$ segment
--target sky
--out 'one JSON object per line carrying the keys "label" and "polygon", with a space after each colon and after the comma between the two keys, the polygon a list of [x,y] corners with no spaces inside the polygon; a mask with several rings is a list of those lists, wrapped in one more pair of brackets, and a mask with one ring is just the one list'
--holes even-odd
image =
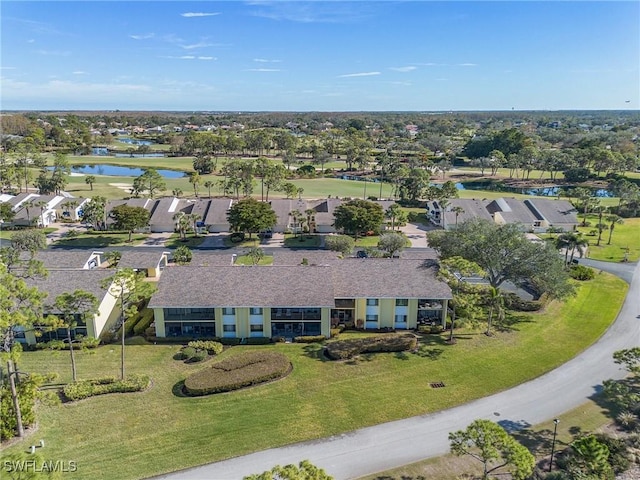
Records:
{"label": "sky", "polygon": [[4,1],[0,2],[0,109],[5,110],[161,110],[184,111],[425,111],[639,109],[640,102],[640,1],[573,1],[363,1],[89,1]]}

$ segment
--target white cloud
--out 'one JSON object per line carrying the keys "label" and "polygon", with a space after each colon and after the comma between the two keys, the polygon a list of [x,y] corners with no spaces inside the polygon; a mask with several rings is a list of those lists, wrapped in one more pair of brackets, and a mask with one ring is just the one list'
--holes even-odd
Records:
{"label": "white cloud", "polygon": [[200,56],[199,55],[198,60],[217,60],[217,58],[216,57],[206,56]]}
{"label": "white cloud", "polygon": [[281,71],[280,69],[262,68],[255,68],[251,69],[247,69],[247,71],[262,72],[277,72]]}
{"label": "white cloud", "polygon": [[205,17],[221,15],[221,12],[207,12],[209,13],[201,12],[186,12],[181,14],[179,14],[183,17],[189,18],[200,17]]}
{"label": "white cloud", "polygon": [[346,78],[357,77],[374,76],[379,75],[382,73],[380,72],[375,71],[371,72],[365,72],[348,74],[340,75],[339,74],[338,78]]}
{"label": "white cloud", "polygon": [[215,44],[206,42],[199,42],[199,43],[183,45],[180,47],[186,50],[190,50],[194,49],[210,47],[215,46]]}
{"label": "white cloud", "polygon": [[263,63],[280,63],[283,61],[279,60],[274,60],[259,58],[254,58],[253,60],[254,62]]}
{"label": "white cloud", "polygon": [[46,56],[70,56],[72,52],[66,51],[59,51],[41,50],[37,50],[35,53]]}
{"label": "white cloud", "polygon": [[130,34],[130,38],[137,40],[142,40],[147,39],[154,38],[155,34],[153,33],[148,33],[150,34],[131,35]]}
{"label": "white cloud", "polygon": [[204,60],[208,61],[210,60],[214,60],[218,59],[216,57],[206,56],[184,55],[180,56],[161,56],[160,58],[174,59],[183,60]]}
{"label": "white cloud", "polygon": [[415,66],[407,66],[403,67],[392,67],[389,69],[399,72],[410,72],[417,69],[417,67]]}
{"label": "white cloud", "polygon": [[73,71],[72,74],[75,75],[88,75],[88,72],[82,71]]}
{"label": "white cloud", "polygon": [[466,67],[474,67],[478,65],[474,63],[459,63],[461,64],[457,64],[457,66]]}

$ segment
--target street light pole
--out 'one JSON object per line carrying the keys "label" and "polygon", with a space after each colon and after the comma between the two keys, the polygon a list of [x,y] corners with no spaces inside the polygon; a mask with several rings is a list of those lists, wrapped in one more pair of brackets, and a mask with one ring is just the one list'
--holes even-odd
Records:
{"label": "street light pole", "polygon": [[554,424],[553,440],[552,442],[551,455],[549,463],[549,467],[548,471],[550,472],[552,471],[553,459],[555,449],[555,445],[557,432],[557,427],[560,421],[560,420],[556,418],[556,419],[553,420]]}

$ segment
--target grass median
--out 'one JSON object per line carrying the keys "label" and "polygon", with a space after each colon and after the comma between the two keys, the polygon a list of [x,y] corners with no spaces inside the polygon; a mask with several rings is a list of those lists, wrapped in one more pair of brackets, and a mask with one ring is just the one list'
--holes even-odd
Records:
{"label": "grass median", "polygon": [[[293,372],[282,381],[236,392],[193,399],[174,394],[180,382],[204,366],[172,360],[180,347],[176,345],[127,345],[127,372],[149,374],[154,385],[146,392],[123,395],[113,394],[64,405],[41,405],[38,411],[38,439],[45,439],[48,458],[74,460],[78,463],[78,471],[67,478],[124,479],[141,478],[295,442],[328,436],[375,424],[448,408],[513,386],[538,376],[570,359],[595,341],[613,321],[625,296],[627,284],[603,272],[590,282],[581,284],[578,295],[563,304],[553,302],[540,314],[520,314],[510,330],[488,337],[478,331],[460,332],[456,345],[446,345],[446,335],[425,336],[418,354],[404,353],[365,355],[359,360],[344,362],[325,361],[319,344],[286,344],[233,347],[222,354],[220,358],[248,351],[271,350],[287,354],[293,365]],[[78,377],[82,379],[118,374],[120,352],[118,345],[109,345],[77,354]],[[70,367],[67,352],[25,352],[20,362],[20,370],[35,372],[59,371],[61,381],[70,382]],[[25,450],[34,440],[28,438],[6,451]],[[429,382],[443,381],[447,388],[430,389]]]}

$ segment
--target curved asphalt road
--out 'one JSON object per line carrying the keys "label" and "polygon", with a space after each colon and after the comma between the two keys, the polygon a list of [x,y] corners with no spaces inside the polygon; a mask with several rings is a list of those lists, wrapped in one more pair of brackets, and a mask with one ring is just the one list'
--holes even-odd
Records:
{"label": "curved asphalt road", "polygon": [[165,479],[202,479],[213,480],[240,479],[246,475],[263,472],[278,464],[283,465],[307,459],[340,480],[355,478],[444,454],[449,450],[448,433],[465,427],[475,419],[484,418],[498,422],[506,428],[516,429],[543,422],[581,404],[600,388],[602,380],[609,378],[622,378],[626,372],[612,361],[612,352],[640,345],[640,263],[620,265],[589,261],[592,265],[603,270],[614,270],[624,278],[633,272],[629,292],[616,321],[598,342],[578,356],[560,367],[534,380],[497,394],[448,410],[366,428],[330,438],[262,451],[228,460],[159,477]]}

